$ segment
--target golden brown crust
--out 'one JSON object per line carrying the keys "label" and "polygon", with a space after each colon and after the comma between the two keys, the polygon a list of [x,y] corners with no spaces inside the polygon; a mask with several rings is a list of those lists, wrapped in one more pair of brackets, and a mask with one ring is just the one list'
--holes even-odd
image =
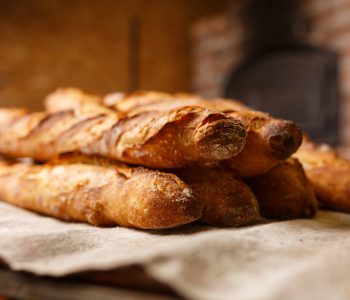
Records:
{"label": "golden brown crust", "polygon": [[350,212],[350,161],[342,158],[330,147],[326,145],[316,145],[310,142],[305,142],[294,156],[298,158],[302,164],[309,179],[312,183],[318,200],[322,207],[335,210]]}
{"label": "golden brown crust", "polygon": [[[246,137],[246,131],[240,122],[224,114],[193,106],[189,107],[183,107],[168,111],[147,111],[132,115],[117,113],[97,104],[93,100],[85,105],[85,100],[78,97],[78,104],[72,101],[73,110],[60,111],[55,113],[38,113],[28,114],[8,123],[8,118],[0,119],[0,152],[14,157],[31,157],[40,161],[45,161],[61,153],[76,151],[89,155],[98,155],[134,164],[139,164],[156,168],[169,168],[183,166],[191,162],[202,163],[216,162],[220,160],[224,160],[238,154],[243,148]],[[0,109],[0,116],[7,114]],[[84,101],[82,106],[79,101]]]}
{"label": "golden brown crust", "polygon": [[259,219],[259,208],[256,198],[247,185],[234,175],[231,170],[217,166],[195,166],[174,170],[175,174],[179,176],[183,181],[187,183],[198,197],[204,204],[203,216],[200,221],[216,226],[240,226],[254,222]]}
{"label": "golden brown crust", "polygon": [[194,195],[190,188],[175,175],[141,168],[135,168],[101,159],[83,158],[79,156],[70,156],[55,161],[46,165],[36,165],[29,163],[16,163],[0,160],[0,199],[24,208],[66,220],[74,220],[86,222],[96,225],[115,225],[148,229],[154,229],[174,227],[191,222],[200,218],[203,204]]}
{"label": "golden brown crust", "polygon": [[278,163],[283,161],[292,155],[300,146],[302,139],[302,135],[300,129],[292,122],[273,118],[263,113],[251,111],[243,111],[239,112],[233,112],[229,114],[241,121],[246,127],[248,134],[246,144],[242,152],[235,157],[232,157],[227,163],[242,177],[248,177],[257,176],[266,172]]}
{"label": "golden brown crust", "polygon": [[104,99],[100,96],[83,92],[79,89],[75,88],[59,88],[52,93],[45,97],[44,104],[46,111],[52,113],[69,110],[79,111],[82,113],[90,113],[88,112],[107,114],[112,114],[111,110],[103,106]]}
{"label": "golden brown crust", "polygon": [[228,114],[235,119],[241,121],[246,128],[248,134],[247,141],[243,150],[237,155],[226,162],[242,177],[249,177],[263,174],[279,162],[288,158],[297,150],[301,143],[302,137],[300,129],[292,122],[274,118],[268,114],[252,110],[237,101],[224,99],[216,99],[207,101],[197,96],[188,94],[177,94],[173,95],[164,93],[150,92],[138,92],[123,97],[117,96],[114,102],[112,96],[105,98],[105,102],[111,107],[121,112],[138,113],[151,110],[166,111],[170,109],[176,109],[188,105],[196,105]]}
{"label": "golden brown crust", "polygon": [[287,161],[279,163],[265,174],[245,180],[252,189],[258,200],[260,208],[260,212],[263,217],[281,219],[304,218],[309,218],[314,216],[317,210],[317,202],[311,183],[309,182],[301,165],[296,159],[290,158]]}
{"label": "golden brown crust", "polygon": [[23,117],[24,115],[28,114],[28,111],[26,109],[22,108],[2,108],[0,112],[0,120],[2,120],[8,124],[10,124],[19,118]]}
{"label": "golden brown crust", "polygon": [[[203,211],[201,221],[216,226],[239,226],[251,223],[257,221],[259,217],[258,203],[254,195],[247,186],[228,169],[218,166],[192,166],[189,167],[172,170],[173,173],[189,186],[194,193],[197,199],[203,203]],[[66,162],[83,163],[93,165],[95,164],[109,168],[113,167],[114,163],[118,165],[118,170],[123,170],[123,174],[130,174],[131,168],[125,165],[121,165],[113,161],[99,158],[68,154],[67,156],[62,156],[57,160],[52,162],[57,164]]]}
{"label": "golden brown crust", "polygon": [[[120,93],[110,94],[99,100],[98,103],[103,104],[104,106],[112,108],[120,112],[129,113],[138,113],[151,110],[157,110],[164,111],[190,105],[197,106],[201,106],[216,111],[226,112],[237,111],[245,111],[249,110],[248,108],[239,102],[234,100],[216,99],[208,101],[196,95],[192,94],[180,93],[172,94],[153,91],[137,91],[128,95],[124,95]],[[55,105],[51,101],[50,105],[46,105],[47,108],[56,108],[55,111],[60,107]]]}

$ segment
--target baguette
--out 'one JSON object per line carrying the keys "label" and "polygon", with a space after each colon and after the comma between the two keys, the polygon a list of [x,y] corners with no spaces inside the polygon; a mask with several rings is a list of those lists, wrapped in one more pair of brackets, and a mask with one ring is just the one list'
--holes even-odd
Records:
{"label": "baguette", "polygon": [[7,124],[10,124],[15,121],[19,118],[28,114],[28,112],[26,109],[22,108],[2,108],[0,111],[0,120],[1,120]]}
{"label": "baguette", "polygon": [[26,209],[65,220],[72,220],[86,222],[95,225],[116,225],[146,229],[156,229],[173,227],[192,222],[200,218],[203,204],[194,195],[191,189],[175,175],[146,169],[141,167],[134,168],[118,163],[111,163],[107,160],[99,158],[89,158],[78,156],[66,156],[44,166],[30,163],[0,160],[0,199]]}
{"label": "baguette", "polygon": [[204,207],[201,221],[215,226],[240,226],[255,222],[260,218],[258,203],[254,195],[247,185],[233,174],[231,170],[218,166],[193,166],[174,170],[174,173],[187,183],[198,197],[204,203]]}
{"label": "baguette", "polygon": [[38,161],[46,161],[61,153],[77,151],[87,155],[97,155],[118,160],[124,162],[162,169],[179,167],[192,163],[211,163],[227,159],[239,153],[243,148],[246,137],[246,132],[241,122],[224,114],[193,106],[183,107],[168,111],[147,111],[130,116],[110,110],[93,102],[86,104],[84,100],[84,105],[78,105],[78,108],[52,113],[36,113],[20,115],[14,120],[6,116],[15,114],[10,110],[0,110],[0,153],[14,157],[30,157]]}
{"label": "baguette", "polygon": [[299,150],[293,155],[299,159],[303,166],[307,175],[313,186],[318,200],[321,207],[329,209],[347,212],[350,212],[350,161],[339,156],[335,150],[326,145],[316,145],[311,142],[305,142]]}
{"label": "baguette", "polygon": [[247,132],[247,140],[244,149],[237,155],[228,160],[226,163],[242,177],[248,177],[257,176],[266,172],[279,162],[283,161],[292,155],[301,145],[302,137],[300,129],[293,122],[274,118],[268,114],[252,110],[237,101],[232,100],[218,99],[207,101],[196,96],[187,94],[177,94],[173,95],[164,93],[150,92],[138,92],[122,98],[119,93],[117,96],[109,95],[99,102],[109,106],[120,112],[137,113],[156,110],[161,111],[165,111],[182,107],[188,105],[196,105],[221,112],[226,113],[235,119],[241,121],[246,128]]}
{"label": "baguette", "polygon": [[[218,166],[189,166],[191,167],[173,169],[169,175],[180,178],[186,184],[196,197],[203,205],[202,217],[199,220],[205,223],[216,226],[226,226],[231,227],[236,226],[240,226],[252,223],[258,220],[260,216],[257,201],[254,195],[246,184],[238,178],[228,169]],[[67,162],[73,163],[78,162],[83,162],[89,164],[107,165],[110,168],[115,162],[95,157],[93,158],[80,155],[70,156],[72,155],[66,155],[56,160],[57,164]],[[128,167],[124,165],[124,170],[127,171]]]}
{"label": "baguette", "polygon": [[276,165],[266,173],[259,176],[246,179],[246,181],[258,199],[261,215],[266,218],[280,219],[311,218],[317,213],[317,201],[311,184],[307,178],[301,165],[297,159],[289,158],[289,159]]}

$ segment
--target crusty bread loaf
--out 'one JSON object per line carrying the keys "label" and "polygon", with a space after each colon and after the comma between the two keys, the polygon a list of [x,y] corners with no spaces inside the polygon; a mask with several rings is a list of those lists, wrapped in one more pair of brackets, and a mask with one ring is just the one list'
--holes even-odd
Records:
{"label": "crusty bread loaf", "polygon": [[[138,91],[130,94],[112,93],[107,95],[102,98],[100,97],[94,96],[94,101],[97,101],[107,107],[109,107],[121,112],[128,112],[139,113],[148,110],[159,110],[163,111],[189,105],[196,105],[209,108],[216,111],[245,111],[252,110],[239,102],[231,99],[229,100],[222,99],[206,100],[194,94],[182,93],[171,94],[162,92],[150,91]],[[57,104],[53,104],[57,108],[60,101],[56,101]],[[69,98],[72,98],[73,94],[71,93]],[[67,98],[66,104],[69,103]]]}
{"label": "crusty bread loaf", "polygon": [[28,114],[28,112],[26,109],[22,108],[2,108],[0,111],[0,121],[1,119],[3,123],[10,124],[15,121],[19,118]]}
{"label": "crusty bread loaf", "polygon": [[321,207],[347,212],[350,212],[350,161],[340,157],[334,149],[327,145],[316,145],[307,140],[295,154],[294,156],[299,159],[303,166],[308,177],[312,184]]}
{"label": "crusty bread loaf", "polygon": [[88,158],[80,156],[67,156],[45,165],[36,165],[32,163],[16,162],[10,162],[3,159],[0,162],[0,199],[21,207],[44,214],[66,220],[74,220],[86,222],[96,225],[117,225],[148,229],[167,228],[189,223],[200,218],[203,204],[193,193],[189,186],[172,174],[148,170],[142,167],[132,168],[128,166],[99,158]]}
{"label": "crusty bread loaf", "polygon": [[235,157],[233,157],[227,161],[228,165],[238,173],[241,177],[248,177],[257,176],[265,173],[278,163],[284,161],[294,153],[300,146],[302,139],[301,130],[292,122],[273,118],[266,114],[252,111],[243,111],[239,112],[233,112],[229,114],[240,120],[246,127],[248,133],[245,148]]}
{"label": "crusty bread loaf", "polygon": [[317,201],[311,184],[307,178],[303,169],[298,160],[291,158],[287,160],[279,163],[266,173],[256,177],[249,178],[246,181],[253,191],[259,201],[260,212],[263,217],[281,219],[304,218],[313,217],[317,210]]}
{"label": "crusty bread loaf", "polygon": [[239,153],[243,148],[246,137],[246,132],[241,122],[224,114],[215,112],[201,107],[189,106],[167,111],[147,111],[130,116],[110,110],[106,108],[84,100],[84,105],[78,105],[71,110],[60,111],[55,113],[36,113],[20,115],[14,120],[5,116],[15,114],[8,110],[0,111],[0,139],[0,153],[14,157],[30,157],[39,161],[45,161],[61,153],[76,151],[89,155],[98,155],[133,164],[137,164],[157,168],[170,168],[183,166],[189,163],[210,163],[227,159]]}
{"label": "crusty bread loaf", "polygon": [[[149,92],[138,92],[122,97],[120,93],[115,96],[109,95],[103,100],[99,99],[99,103],[103,103],[116,110],[122,112],[135,114],[147,111],[165,111],[182,107],[189,105],[196,105],[228,114],[235,119],[241,121],[246,128],[248,134],[246,143],[244,149],[237,155],[226,162],[242,177],[247,177],[256,176],[264,173],[279,162],[288,158],[297,150],[301,143],[302,139],[301,131],[294,122],[274,118],[268,114],[252,110],[237,101],[224,99],[216,99],[207,101],[194,95],[186,94],[177,94],[173,95],[165,93]],[[67,104],[71,101],[66,99]],[[53,102],[50,106],[55,106]]]}
{"label": "crusty bread loaf", "polygon": [[189,185],[194,192],[204,205],[203,213],[201,221],[216,226],[239,226],[255,222],[260,218],[258,203],[254,195],[248,186],[228,169],[220,166],[194,166],[192,167],[182,168],[173,170],[175,174],[179,176],[185,183]]}
{"label": "crusty bread loaf", "polygon": [[73,154],[68,154],[55,159],[46,165],[0,160],[0,198],[21,207],[62,219],[83,221],[96,225],[117,225],[140,228],[151,229],[172,227],[190,222],[198,219],[202,212],[201,221],[216,226],[239,226],[258,221],[259,213],[257,201],[254,195],[246,185],[229,171],[221,167],[200,166],[174,170],[176,174],[163,173],[142,168],[134,168],[106,159]]}
{"label": "crusty bread loaf", "polygon": [[[62,111],[71,110],[81,113],[92,113],[113,114],[113,111],[108,108],[104,103],[104,99],[97,95],[86,93],[79,89],[75,88],[59,88],[45,97],[44,104],[45,108],[47,112],[54,113]],[[116,99],[115,95],[112,99]]]}

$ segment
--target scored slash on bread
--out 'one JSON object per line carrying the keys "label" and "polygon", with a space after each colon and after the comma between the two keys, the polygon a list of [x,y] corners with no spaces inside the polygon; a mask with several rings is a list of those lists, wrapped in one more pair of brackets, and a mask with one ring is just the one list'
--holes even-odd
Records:
{"label": "scored slash on bread", "polygon": [[[243,181],[242,181],[230,171],[223,167],[217,166],[200,166],[190,166],[171,170],[189,185],[204,204],[203,216],[200,221],[217,226],[239,226],[256,221],[259,217],[258,204],[254,195]],[[88,110],[99,111],[105,109],[102,104],[104,99],[95,96],[86,94],[77,89],[69,88],[64,89],[60,88],[45,99],[45,106],[47,111],[52,112],[57,112],[70,109],[88,111]],[[183,109],[191,106],[188,105],[178,106],[174,106],[167,110],[155,110],[136,111],[132,112],[122,111],[122,113],[129,113],[129,116],[144,118],[145,113],[155,113],[152,111],[168,112],[172,110]],[[167,94],[157,93],[152,93],[156,103],[158,98]],[[219,115],[212,115],[207,118],[217,118]],[[222,134],[225,134],[225,130],[221,130]],[[121,94],[116,95],[121,99]],[[142,123],[142,118],[137,121]],[[211,149],[212,152],[217,150]]]}
{"label": "scored slash on bread", "polygon": [[45,104],[48,111],[55,112],[65,109],[69,109],[81,107],[85,107],[85,109],[95,102],[96,107],[107,106],[116,111],[127,114],[130,116],[142,114],[149,112],[166,112],[191,106],[197,106],[204,107],[213,111],[224,113],[244,125],[247,131],[247,139],[242,151],[228,159],[225,164],[229,166],[241,177],[248,177],[257,176],[266,172],[279,162],[283,161],[292,155],[300,146],[302,139],[301,131],[294,122],[274,118],[268,114],[252,110],[237,101],[221,99],[216,99],[207,101],[197,96],[188,94],[177,94],[173,95],[165,93],[153,92],[138,92],[124,96],[119,93],[115,96],[113,94],[109,95],[104,98],[85,94],[78,90],[70,88],[60,89],[47,97]]}
{"label": "scored slash on bread", "polygon": [[[170,228],[198,220],[216,226],[239,226],[256,222],[260,218],[258,199],[261,203],[263,216],[280,218],[312,217],[315,211],[306,189],[293,199],[295,206],[279,202],[274,197],[270,197],[271,206],[267,213],[259,191],[255,190],[256,197],[249,186],[239,177],[264,176],[271,177],[274,184],[283,183],[282,177],[287,180],[296,178],[296,182],[302,186],[304,182],[299,169],[289,162],[281,163],[297,150],[301,142],[301,133],[294,123],[274,118],[267,114],[251,110],[238,102],[221,99],[206,101],[194,95],[141,92],[129,95],[117,94],[101,97],[87,94],[77,89],[61,88],[45,99],[46,113],[30,113],[21,109],[0,109],[0,153],[12,158],[29,157],[46,164],[12,161],[1,159],[0,166],[0,198],[21,207],[63,219],[82,221],[97,225],[117,225],[148,229]],[[281,185],[278,191],[291,193],[286,186]],[[276,180],[271,174],[280,174],[281,180]],[[123,163],[146,166],[142,167],[130,166]],[[167,169],[163,173],[154,169]]]}
{"label": "scored slash on bread", "polygon": [[[270,169],[275,165],[291,156],[300,147],[302,140],[301,130],[293,122],[275,118],[266,113],[255,111],[239,102],[229,99],[221,99],[205,100],[195,95],[187,94],[171,94],[155,92],[137,92],[123,97],[119,93],[116,98],[111,94],[106,96],[102,101],[100,98],[99,102],[118,111],[126,113],[138,113],[151,110],[165,111],[189,105],[196,105],[228,114],[235,119],[240,121],[245,127],[247,131],[247,140],[243,150],[237,155],[233,157],[226,162],[240,177],[250,177],[259,175],[264,173]],[[65,96],[69,96],[68,89]],[[54,107],[54,102],[50,104]]]}
{"label": "scored slash on bread", "polygon": [[[84,101],[84,105],[73,106],[71,110],[60,111],[52,113],[38,113],[26,114],[20,113],[14,118],[15,113],[8,109],[4,111],[0,109],[0,114],[5,116],[0,121],[0,153],[14,157],[30,157],[39,161],[46,161],[61,153],[76,151],[89,155],[97,155],[118,160],[124,162],[156,168],[170,168],[183,166],[192,163],[211,163],[227,159],[239,153],[245,144],[246,132],[241,122],[224,114],[199,107],[183,107],[168,111],[146,111],[131,116],[126,114],[111,111],[98,105]],[[7,113],[12,118],[6,118]]]}

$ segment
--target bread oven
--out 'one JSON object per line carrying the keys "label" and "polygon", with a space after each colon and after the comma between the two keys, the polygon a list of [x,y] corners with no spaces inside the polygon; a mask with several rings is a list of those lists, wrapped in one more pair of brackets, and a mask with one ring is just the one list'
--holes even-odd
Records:
{"label": "bread oven", "polygon": [[270,0],[264,1],[250,0],[242,8],[241,15],[245,30],[244,50],[245,56],[241,65],[232,69],[227,78],[224,93],[225,97],[232,98],[245,99],[245,103],[254,108],[267,111],[276,116],[293,120],[316,141],[321,141],[335,145],[339,143],[338,124],[338,110],[339,104],[338,96],[337,55],[325,49],[311,46],[304,42],[303,36],[309,30],[309,25],[300,8],[300,4],[296,1],[290,0]]}

